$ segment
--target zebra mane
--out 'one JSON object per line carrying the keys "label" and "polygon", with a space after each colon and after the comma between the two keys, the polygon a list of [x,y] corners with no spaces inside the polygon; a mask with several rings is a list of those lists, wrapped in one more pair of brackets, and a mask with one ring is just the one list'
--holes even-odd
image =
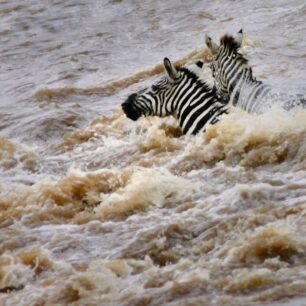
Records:
{"label": "zebra mane", "polygon": [[202,86],[204,91],[211,91],[213,89],[211,85],[210,87],[207,82],[199,77],[198,75],[186,67],[178,67],[177,70],[184,73],[185,74],[196,83]]}
{"label": "zebra mane", "polygon": [[[236,59],[241,61],[241,63],[248,65],[248,60],[242,54],[238,52],[238,50],[240,47],[233,36],[231,35],[226,34],[220,38],[220,45],[223,45],[225,49],[227,49],[230,53],[234,52],[237,56],[237,58]],[[248,68],[252,70],[250,66]]]}
{"label": "zebra mane", "polygon": [[220,38],[220,44],[227,48],[231,51],[237,52],[237,51],[239,47],[238,43],[237,43],[232,35],[225,34],[225,35]]}

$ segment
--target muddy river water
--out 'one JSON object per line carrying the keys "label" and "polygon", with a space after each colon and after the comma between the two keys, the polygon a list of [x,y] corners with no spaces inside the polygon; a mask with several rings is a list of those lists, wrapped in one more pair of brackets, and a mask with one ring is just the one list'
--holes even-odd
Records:
{"label": "muddy river water", "polygon": [[174,118],[144,118],[134,123],[125,117],[119,106],[129,94],[151,83],[162,70],[160,65],[165,55],[174,61],[193,59],[204,51],[204,35],[208,32],[216,41],[224,33],[236,33],[242,26],[250,42],[243,48],[257,78],[285,92],[306,93],[306,2],[301,0],[284,1],[174,0],[166,1],[74,0],[22,1],[0,0],[0,291],[0,305],[258,305],[306,305],[306,111],[299,108],[288,113],[276,108],[261,115],[251,115],[236,109],[218,124],[209,127],[206,133],[194,136],[182,136]]}

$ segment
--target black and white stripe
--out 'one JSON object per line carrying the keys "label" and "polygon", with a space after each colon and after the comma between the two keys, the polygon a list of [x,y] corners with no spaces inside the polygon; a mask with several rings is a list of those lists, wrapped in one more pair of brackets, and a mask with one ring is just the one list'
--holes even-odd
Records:
{"label": "black and white stripe", "polygon": [[[228,108],[221,99],[217,97],[215,88],[209,85],[194,71],[187,67],[175,68],[172,64],[169,59],[165,58],[164,63],[166,75],[160,79],[150,87],[137,93],[130,95],[126,101],[122,104],[122,108],[129,119],[136,120],[142,116],[158,116],[162,117],[172,115],[177,119],[182,130],[183,134],[195,134],[204,130],[208,123],[213,124],[217,122],[220,115],[227,112]],[[203,63],[199,61],[196,66],[201,70]]]}
{"label": "black and white stripe", "polygon": [[[212,41],[210,37],[206,36],[206,44],[213,54],[213,59],[211,63],[212,74],[214,78],[214,82],[217,93],[221,95],[225,101],[227,101],[231,105],[240,107],[245,110],[252,113],[258,113],[262,112],[276,103],[288,110],[299,105],[306,105],[306,101],[304,96],[300,95],[300,97],[297,95],[288,97],[284,94],[278,93],[269,86],[260,81],[257,81],[253,76],[252,69],[243,55],[238,52],[238,50],[241,46],[243,34],[241,29],[236,36],[224,35],[220,40],[220,45],[218,45]],[[286,102],[282,102],[285,98]]]}

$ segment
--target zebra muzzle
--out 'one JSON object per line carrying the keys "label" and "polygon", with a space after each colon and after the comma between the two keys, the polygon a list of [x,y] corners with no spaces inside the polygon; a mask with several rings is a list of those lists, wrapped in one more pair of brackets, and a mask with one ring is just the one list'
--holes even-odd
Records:
{"label": "zebra muzzle", "polygon": [[124,103],[121,104],[122,109],[128,118],[134,121],[136,121],[141,115],[135,106],[135,102],[137,97],[137,94],[131,94]]}

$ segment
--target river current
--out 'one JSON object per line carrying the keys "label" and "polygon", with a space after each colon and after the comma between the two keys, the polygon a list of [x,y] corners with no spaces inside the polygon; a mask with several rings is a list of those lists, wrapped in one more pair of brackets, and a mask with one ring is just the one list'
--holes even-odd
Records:
{"label": "river current", "polygon": [[183,137],[174,118],[143,118],[135,123],[124,116],[120,105],[130,94],[151,83],[163,70],[161,64],[165,56],[180,64],[200,58],[207,59],[203,36],[207,33],[217,41],[225,33],[235,34],[242,27],[248,40],[243,50],[257,78],[286,93],[306,93],[305,77],[306,63],[306,4],[303,0],[255,1],[186,1],[54,0],[42,1],[0,0],[0,299],[0,305],[213,305],[306,305],[306,111],[300,108],[288,112],[274,108],[260,115],[251,115],[237,109],[202,134]]}

